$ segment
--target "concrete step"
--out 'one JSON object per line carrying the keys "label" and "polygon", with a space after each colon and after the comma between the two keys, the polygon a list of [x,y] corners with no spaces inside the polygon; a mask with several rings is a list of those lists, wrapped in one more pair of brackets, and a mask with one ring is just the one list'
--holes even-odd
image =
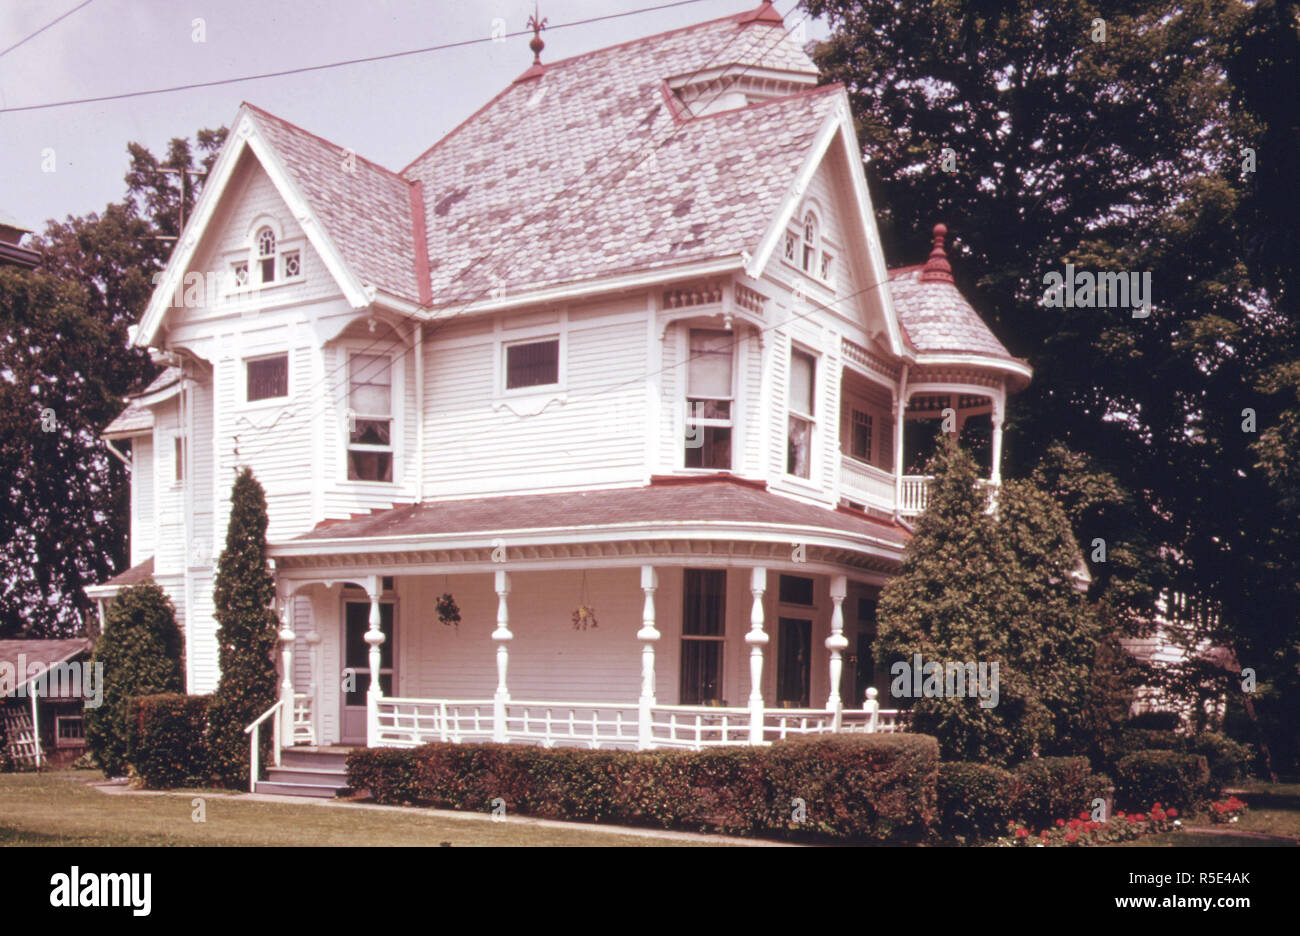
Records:
{"label": "concrete step", "polygon": [[333,751],[317,749],[306,749],[284,748],[281,753],[281,765],[287,767],[298,767],[315,769],[344,770],[346,766],[346,761],[349,751]]}
{"label": "concrete step", "polygon": [[306,797],[323,798],[334,798],[338,790],[336,786],[305,783],[293,783],[270,781],[257,781],[256,786],[256,792],[262,793]]}
{"label": "concrete step", "polygon": [[324,767],[281,767],[268,767],[267,772],[269,781],[296,784],[307,784],[329,786],[340,788],[347,786],[346,772],[341,769],[337,770]]}

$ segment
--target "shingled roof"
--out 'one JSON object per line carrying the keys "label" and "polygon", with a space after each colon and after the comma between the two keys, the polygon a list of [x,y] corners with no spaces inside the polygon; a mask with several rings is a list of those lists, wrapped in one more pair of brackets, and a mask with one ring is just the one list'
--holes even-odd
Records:
{"label": "shingled roof", "polygon": [[665,81],[731,65],[811,76],[818,70],[781,25],[733,16],[546,64],[540,77],[518,80],[402,172],[424,182],[433,293],[438,304],[484,297],[494,288],[517,291],[753,251],[776,211],[832,102],[837,86],[823,87],[694,119],[684,119]]}

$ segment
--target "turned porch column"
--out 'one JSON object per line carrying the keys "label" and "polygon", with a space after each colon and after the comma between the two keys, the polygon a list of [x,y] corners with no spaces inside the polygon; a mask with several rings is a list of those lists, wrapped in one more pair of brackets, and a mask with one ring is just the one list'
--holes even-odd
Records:
{"label": "turned porch column", "polygon": [[507,685],[508,652],[507,643],[514,637],[508,627],[509,622],[508,597],[510,590],[509,574],[504,570],[496,570],[495,575],[495,590],[498,598],[497,626],[491,637],[497,642],[496,658],[498,677],[498,684],[494,695],[493,714],[493,740],[499,742],[507,741],[506,703],[510,700]]}
{"label": "turned porch column", "polygon": [[829,669],[830,687],[826,710],[833,713],[833,729],[836,733],[840,730],[842,717],[842,703],[840,692],[843,664],[842,653],[850,644],[843,634],[844,622],[842,605],[847,593],[847,580],[845,575],[835,575],[830,578],[830,595],[833,605],[831,621],[831,634],[824,643],[830,653]]}
{"label": "turned porch column", "polygon": [[312,629],[305,637],[307,643],[310,668],[310,681],[309,694],[311,709],[312,744],[317,745],[321,744],[322,735],[320,694],[319,690],[321,670],[321,650],[322,636],[316,629],[313,616]]}
{"label": "turned porch column", "polygon": [[642,680],[638,711],[638,748],[648,749],[653,747],[652,709],[656,702],[655,691],[655,644],[662,634],[656,629],[656,613],[654,595],[657,588],[657,573],[653,566],[641,566],[641,587],[644,593],[643,624],[637,635],[642,644]]}
{"label": "turned porch column", "polygon": [[380,683],[381,653],[380,647],[386,639],[381,628],[381,611],[380,602],[382,590],[382,579],[378,576],[371,576],[367,581],[366,589],[370,602],[368,629],[364,638],[369,647],[368,659],[370,680],[367,692],[367,747],[374,747],[378,745],[378,704],[382,696],[382,688]]}
{"label": "turned porch column", "polygon": [[278,637],[282,645],[282,677],[279,696],[282,703],[279,715],[281,722],[281,746],[293,746],[294,719],[293,646],[296,637],[292,623],[294,600],[290,595],[281,601],[281,627]]}
{"label": "turned porch column", "polygon": [[894,448],[895,516],[899,514],[903,505],[903,477],[905,468],[904,451],[904,442],[905,416],[908,396],[906,387],[908,376],[908,365],[903,363],[899,387],[894,396],[895,407]]}
{"label": "turned porch column", "polygon": [[757,745],[763,743],[764,705],[761,683],[763,666],[763,647],[770,641],[763,629],[764,621],[763,597],[766,589],[766,568],[753,568],[751,580],[751,591],[753,598],[751,614],[751,628],[744,638],[750,649],[751,692],[749,698],[750,720],[750,744]]}
{"label": "turned porch column", "polygon": [[1005,382],[1002,389],[998,395],[994,396],[991,416],[992,428],[992,444],[990,478],[994,485],[1000,484],[1001,476],[1001,462],[1003,442],[1003,428],[1005,408]]}

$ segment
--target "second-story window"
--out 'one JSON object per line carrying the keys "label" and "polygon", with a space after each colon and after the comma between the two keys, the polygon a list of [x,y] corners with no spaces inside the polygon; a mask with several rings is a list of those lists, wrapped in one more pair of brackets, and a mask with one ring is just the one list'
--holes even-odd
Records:
{"label": "second-story window", "polygon": [[791,352],[790,383],[788,397],[788,424],[787,473],[802,478],[811,478],[811,454],[814,424],[815,391],[816,383],[816,360],[812,354],[795,348]]}
{"label": "second-story window", "polygon": [[731,332],[692,330],[690,336],[687,380],[685,462],[686,468],[728,469],[732,467],[733,374],[734,338]]}
{"label": "second-story window", "polygon": [[274,231],[269,227],[263,227],[257,232],[256,241],[257,260],[259,266],[262,283],[273,283],[276,277],[276,237]]}
{"label": "second-story window", "polygon": [[554,385],[559,383],[559,338],[552,338],[540,341],[520,342],[505,346],[505,387],[509,390],[538,386]]}
{"label": "second-story window", "polygon": [[850,454],[855,458],[864,462],[870,462],[872,457],[872,416],[868,413],[855,408],[851,412]]}
{"label": "second-story window", "polygon": [[177,485],[183,483],[185,479],[185,441],[184,437],[179,435],[174,437],[174,481]]}
{"label": "second-story window", "polygon": [[392,433],[393,417],[392,394],[392,360],[386,355],[372,355],[353,353],[349,360],[349,410],[348,479],[355,480],[389,482],[393,480],[393,454]]}
{"label": "second-story window", "polygon": [[246,401],[251,402],[288,396],[288,354],[282,354],[273,356],[246,361]]}

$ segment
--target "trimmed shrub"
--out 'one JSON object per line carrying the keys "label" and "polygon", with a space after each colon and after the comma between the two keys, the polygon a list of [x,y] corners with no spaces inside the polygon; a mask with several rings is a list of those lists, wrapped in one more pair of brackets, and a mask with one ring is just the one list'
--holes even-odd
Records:
{"label": "trimmed shrub", "polygon": [[179,694],[159,694],[132,698],[129,704],[127,755],[129,761],[148,789],[166,789],[192,782],[207,782],[207,766],[205,738],[208,696],[190,696]]}
{"label": "trimmed shrub", "polygon": [[1013,774],[997,766],[970,762],[946,762],[939,765],[937,788],[939,825],[942,837],[968,842],[995,838],[1003,833],[1013,818],[1012,787]]}
{"label": "trimmed shrub", "polygon": [[1204,731],[1185,740],[1182,750],[1186,753],[1202,755],[1206,758],[1209,771],[1212,797],[1219,795],[1225,787],[1242,779],[1247,773],[1255,754],[1250,746],[1240,743],[1221,733],[1212,731]]}
{"label": "trimmed shrub", "polygon": [[544,748],[496,744],[430,744],[409,750],[369,749],[354,751],[348,758],[349,785],[368,790],[375,801],[486,811],[502,800],[509,811],[549,818],[691,829],[741,835],[791,836],[868,841],[915,841],[924,838],[935,822],[938,743],[928,735],[900,734],[808,738],[781,742],[765,748],[738,747],[697,752],[669,751],[642,752]]}
{"label": "trimmed shrub", "polygon": [[1012,772],[1011,797],[1015,818],[1027,822],[1032,826],[1044,826],[1061,817],[1072,817],[1084,810],[1091,810],[1094,799],[1104,798],[1110,787],[1110,779],[1103,774],[1093,774],[1089,761],[1083,757],[1050,757],[1030,760],[1022,763]]}
{"label": "trimmed shrub", "polygon": [[[277,700],[277,673],[273,655],[277,644],[278,622],[272,606],[276,591],[266,554],[267,509],[263,489],[247,467],[236,477],[231,496],[231,510],[225,548],[220,556],[214,586],[214,615],[218,622],[217,639],[221,677],[209,707],[208,755],[212,773],[221,784],[241,789],[247,784],[249,771],[249,742],[244,730]],[[261,763],[268,763],[273,733],[261,731]]]}
{"label": "trimmed shrub", "polygon": [[1173,730],[1126,727],[1120,734],[1118,748],[1119,756],[1142,750],[1175,750],[1180,748],[1181,738]]}
{"label": "trimmed shrub", "polygon": [[182,692],[184,687],[181,659],[183,640],[170,599],[155,583],[146,582],[120,591],[108,610],[104,631],[95,647],[91,663],[103,663],[103,698],[100,706],[86,709],[84,715],[86,744],[107,777],[124,775],[127,765],[128,704],[133,697],[150,694]]}
{"label": "trimmed shrub", "polygon": [[1209,768],[1204,755],[1159,750],[1137,751],[1120,759],[1115,768],[1117,806],[1127,809],[1141,809],[1151,802],[1159,802],[1166,807],[1173,806],[1185,812],[1194,808],[1210,796]]}

